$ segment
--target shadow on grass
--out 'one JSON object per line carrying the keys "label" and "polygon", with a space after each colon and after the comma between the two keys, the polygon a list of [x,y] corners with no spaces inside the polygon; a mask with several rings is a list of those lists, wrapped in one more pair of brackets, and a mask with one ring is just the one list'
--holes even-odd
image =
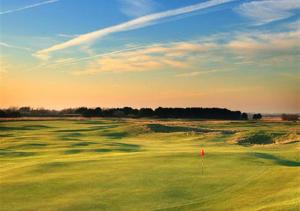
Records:
{"label": "shadow on grass", "polygon": [[44,147],[48,145],[49,144],[43,143],[30,143],[21,145],[23,147]]}
{"label": "shadow on grass", "polygon": [[100,131],[106,129],[111,129],[117,127],[116,125],[104,125],[100,126],[97,126],[85,128],[79,129],[63,129],[52,131],[55,132],[61,132],[72,133],[81,132],[85,132]]}
{"label": "shadow on grass", "polygon": [[4,126],[0,126],[0,131],[9,131],[24,130],[35,130],[46,129],[51,128],[53,127],[42,125],[24,125],[26,126],[14,127]]}
{"label": "shadow on grass", "polygon": [[107,145],[115,147],[117,147],[116,149],[117,151],[128,152],[135,152],[140,151],[140,147],[141,149],[140,145],[134,144],[122,143],[114,142],[116,143],[111,143],[107,144]]}
{"label": "shadow on grass", "polygon": [[69,134],[64,134],[56,136],[61,140],[64,141],[82,141],[82,140],[78,138],[84,136],[83,134],[79,133],[67,133]]}
{"label": "shadow on grass", "polygon": [[105,148],[101,148],[99,149],[95,149],[94,152],[103,153],[115,151],[112,149]]}
{"label": "shadow on grass", "polygon": [[82,139],[69,137],[59,137],[61,140],[58,141],[82,141]]}
{"label": "shadow on grass", "polygon": [[87,120],[83,121],[75,122],[75,124],[89,124],[87,125],[92,124],[109,124],[107,122],[101,121],[90,120]]}
{"label": "shadow on grass", "polygon": [[[118,143],[118,142],[116,143],[105,143],[105,147],[104,148],[88,149],[79,149],[81,148],[75,149],[71,149],[64,151],[64,154],[76,154],[84,152],[95,152],[100,153],[119,152],[128,152],[128,153],[132,152],[136,152],[141,151],[141,149],[140,145],[123,143]],[[80,143],[75,143],[71,146],[74,147],[87,146],[91,144],[96,144],[98,143],[90,142],[78,142]]]}
{"label": "shadow on grass", "polygon": [[10,146],[6,148],[7,150],[22,149],[29,149],[42,148],[48,146],[48,144],[44,143],[28,143],[24,144],[20,144],[12,146]]}
{"label": "shadow on grass", "polygon": [[121,139],[126,137],[129,136],[129,133],[125,132],[111,132],[107,133],[104,133],[103,136],[104,136],[111,139]]}
{"label": "shadow on grass", "polygon": [[283,144],[294,144],[300,142],[300,141],[296,140],[297,141],[293,141],[285,143]]}
{"label": "shadow on grass", "polygon": [[0,138],[12,137],[16,136],[13,134],[0,134]]}
{"label": "shadow on grass", "polygon": [[53,132],[64,133],[68,133],[72,134],[82,132],[86,132],[93,131],[93,130],[89,128],[84,128],[86,129],[62,129],[53,131]]}
{"label": "shadow on grass", "polygon": [[254,153],[255,156],[259,158],[270,160],[274,161],[275,162],[280,165],[292,167],[298,167],[300,166],[300,162],[298,161],[294,161],[280,158],[270,154],[264,153]]}
{"label": "shadow on grass", "polygon": [[0,156],[3,157],[23,157],[32,156],[38,153],[32,152],[19,151],[4,149],[0,149]]}
{"label": "shadow on grass", "polygon": [[99,148],[94,150],[94,151],[99,153],[116,152],[136,152],[141,151],[141,149],[140,145],[133,144],[121,143],[106,143],[108,144],[104,144],[108,147],[106,148]]}
{"label": "shadow on grass", "polygon": [[36,168],[31,171],[34,173],[55,173],[56,171],[60,171],[64,170],[68,167],[71,167],[73,163],[74,164],[78,162],[51,162],[49,163],[42,163],[37,166],[36,167]]}
{"label": "shadow on grass", "polygon": [[82,152],[85,150],[77,149],[72,149],[64,151],[64,154],[77,154]]}
{"label": "shadow on grass", "polygon": [[82,147],[87,146],[94,144],[98,144],[94,142],[84,141],[80,141],[82,142],[75,143],[70,146],[73,147],[79,147],[84,146]]}

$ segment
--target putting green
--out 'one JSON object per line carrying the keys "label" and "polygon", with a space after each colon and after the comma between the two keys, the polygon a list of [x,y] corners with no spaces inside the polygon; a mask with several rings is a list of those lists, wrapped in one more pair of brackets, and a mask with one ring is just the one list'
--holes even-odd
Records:
{"label": "putting green", "polygon": [[[0,164],[1,168],[0,187],[0,210],[6,210],[300,210],[300,135],[299,123],[274,122],[206,121],[176,120],[93,119],[89,120],[40,120],[0,121]],[[205,151],[204,168],[202,173],[200,152],[203,147]]]}

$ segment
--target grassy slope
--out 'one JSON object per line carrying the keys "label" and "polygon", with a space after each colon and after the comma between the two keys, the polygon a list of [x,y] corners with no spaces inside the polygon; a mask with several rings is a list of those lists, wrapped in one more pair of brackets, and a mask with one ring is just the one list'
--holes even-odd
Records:
{"label": "grassy slope", "polygon": [[[99,120],[27,121],[0,122],[0,176],[0,210],[7,210],[108,210],[300,210],[300,142],[255,146],[243,146],[230,143],[238,136],[229,131],[238,131],[240,135],[258,131],[277,132],[285,133],[289,131],[299,133],[299,123],[272,123],[175,121],[128,120],[99,119]],[[198,154],[202,146],[206,151],[203,175],[201,171],[201,160]],[[201,132],[191,133],[196,128]]]}

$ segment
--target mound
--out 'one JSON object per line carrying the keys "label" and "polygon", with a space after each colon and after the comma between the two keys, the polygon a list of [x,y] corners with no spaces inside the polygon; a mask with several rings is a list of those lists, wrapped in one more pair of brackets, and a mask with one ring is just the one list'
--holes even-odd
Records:
{"label": "mound", "polygon": [[300,142],[300,136],[295,132],[291,132],[293,133],[288,133],[284,135],[278,137],[274,139],[275,141],[275,143],[280,144],[287,144],[291,143]]}
{"label": "mound", "polygon": [[213,129],[194,127],[176,126],[165,125],[159,124],[148,124],[147,126],[152,132],[163,133],[183,132],[187,132],[202,133],[212,133],[214,132],[226,134],[233,134],[236,132],[232,130],[225,130]]}
{"label": "mound", "polygon": [[259,132],[255,132],[248,134],[244,135],[240,135],[235,139],[235,143],[237,143],[243,145],[256,145],[275,144],[285,144],[297,142],[300,140],[299,135],[298,135],[295,133],[277,133],[273,132],[257,131]]}
{"label": "mound", "polygon": [[[147,125],[150,130],[154,132],[160,133],[164,133],[181,132],[200,132],[200,129],[191,127],[175,126],[171,126],[159,124],[149,124]],[[201,132],[210,132],[210,130],[207,130],[201,129]]]}
{"label": "mound", "polygon": [[241,138],[237,141],[239,145],[240,144],[245,145],[264,144],[270,144],[274,143],[272,134],[261,131],[259,132],[253,133]]}

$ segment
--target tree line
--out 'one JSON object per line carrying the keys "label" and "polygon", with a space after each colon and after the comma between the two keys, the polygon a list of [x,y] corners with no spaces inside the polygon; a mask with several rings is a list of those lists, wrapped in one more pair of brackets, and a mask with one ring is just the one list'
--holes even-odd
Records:
{"label": "tree line", "polygon": [[248,120],[248,115],[239,111],[232,111],[228,109],[222,108],[202,108],[198,107],[184,108],[168,108],[160,107],[155,109],[149,108],[144,108],[138,109],[129,107],[117,108],[102,108],[98,107],[94,108],[83,107],[75,108],[71,108],[60,110],[52,110],[40,108],[41,109],[36,109],[28,107],[23,107],[19,108],[14,108],[4,109],[0,110],[0,118],[33,117],[81,117],[128,117],[137,118],[141,117],[162,118],[187,118],[210,119],[233,120]]}

